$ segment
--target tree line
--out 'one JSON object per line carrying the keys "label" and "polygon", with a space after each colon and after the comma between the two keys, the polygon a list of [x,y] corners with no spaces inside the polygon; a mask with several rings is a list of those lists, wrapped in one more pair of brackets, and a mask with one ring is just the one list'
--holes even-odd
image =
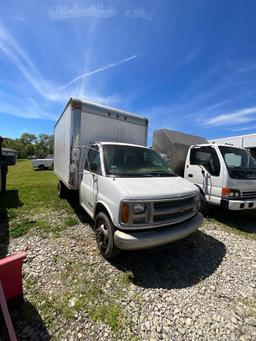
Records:
{"label": "tree line", "polygon": [[41,134],[37,135],[28,133],[23,133],[20,138],[13,139],[9,138],[5,138],[3,143],[3,147],[14,149],[18,152],[18,158],[28,158],[36,156],[38,158],[43,158],[49,154],[53,154],[54,150],[54,136],[47,134]]}

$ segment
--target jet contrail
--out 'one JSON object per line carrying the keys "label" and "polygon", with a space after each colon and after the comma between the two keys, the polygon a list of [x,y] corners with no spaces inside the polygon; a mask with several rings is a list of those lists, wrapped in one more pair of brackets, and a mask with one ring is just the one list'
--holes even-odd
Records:
{"label": "jet contrail", "polygon": [[64,86],[60,87],[60,89],[64,89],[68,87],[74,83],[84,78],[91,76],[95,74],[115,67],[132,60],[136,58],[137,56],[138,55],[133,55],[133,56],[126,58],[117,62],[106,65],[99,68],[90,72],[86,73],[83,74],[76,77],[66,84]]}

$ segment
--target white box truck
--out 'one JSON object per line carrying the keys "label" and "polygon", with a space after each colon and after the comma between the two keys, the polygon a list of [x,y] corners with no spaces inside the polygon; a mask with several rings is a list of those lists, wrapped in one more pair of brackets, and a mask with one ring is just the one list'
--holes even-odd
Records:
{"label": "white box truck", "polygon": [[109,258],[115,255],[120,250],[132,250],[149,248],[169,243],[187,236],[199,228],[202,222],[202,215],[198,213],[199,201],[199,189],[189,182],[175,175],[162,158],[154,151],[146,147],[148,119],[130,113],[78,99],[71,98],[55,126],[54,170],[59,179],[58,192],[60,197],[65,196],[68,190],[78,190],[80,204],[94,221],[96,240],[99,250],[104,257]]}
{"label": "white box truck", "polygon": [[256,161],[246,149],[234,147],[230,144],[209,143],[204,138],[166,129],[161,129],[154,132],[153,139],[153,149],[162,154],[173,170],[179,175],[190,181],[200,189],[201,207],[201,211],[207,211],[207,203],[216,205],[220,205],[231,210],[235,210],[256,209]]}

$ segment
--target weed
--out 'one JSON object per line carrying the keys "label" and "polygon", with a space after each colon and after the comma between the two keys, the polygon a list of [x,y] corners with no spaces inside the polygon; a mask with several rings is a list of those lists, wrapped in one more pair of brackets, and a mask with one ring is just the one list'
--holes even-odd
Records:
{"label": "weed", "polygon": [[122,281],[127,287],[134,279],[134,274],[130,271],[125,271],[122,276]]}
{"label": "weed", "polygon": [[25,235],[34,227],[36,222],[32,220],[31,221],[26,219],[25,219],[21,222],[12,224],[10,230],[10,235],[12,238],[16,238],[21,237]]}
{"label": "weed", "polygon": [[94,305],[89,311],[89,316],[95,321],[101,321],[105,323],[110,326],[110,327],[114,332],[118,333],[119,330],[122,329],[123,323],[124,314],[122,309],[121,309],[119,305],[115,304],[111,304],[107,303],[108,304]]}
{"label": "weed", "polygon": [[73,217],[67,217],[64,221],[65,226],[68,227],[72,226],[77,224],[77,219],[76,219]]}

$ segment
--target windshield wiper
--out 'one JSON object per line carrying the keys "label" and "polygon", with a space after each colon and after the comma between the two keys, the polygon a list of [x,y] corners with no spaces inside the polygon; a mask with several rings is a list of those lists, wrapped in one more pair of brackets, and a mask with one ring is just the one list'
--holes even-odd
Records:
{"label": "windshield wiper", "polygon": [[160,176],[175,176],[175,174],[170,173],[162,171],[153,171],[148,174],[150,174]]}

